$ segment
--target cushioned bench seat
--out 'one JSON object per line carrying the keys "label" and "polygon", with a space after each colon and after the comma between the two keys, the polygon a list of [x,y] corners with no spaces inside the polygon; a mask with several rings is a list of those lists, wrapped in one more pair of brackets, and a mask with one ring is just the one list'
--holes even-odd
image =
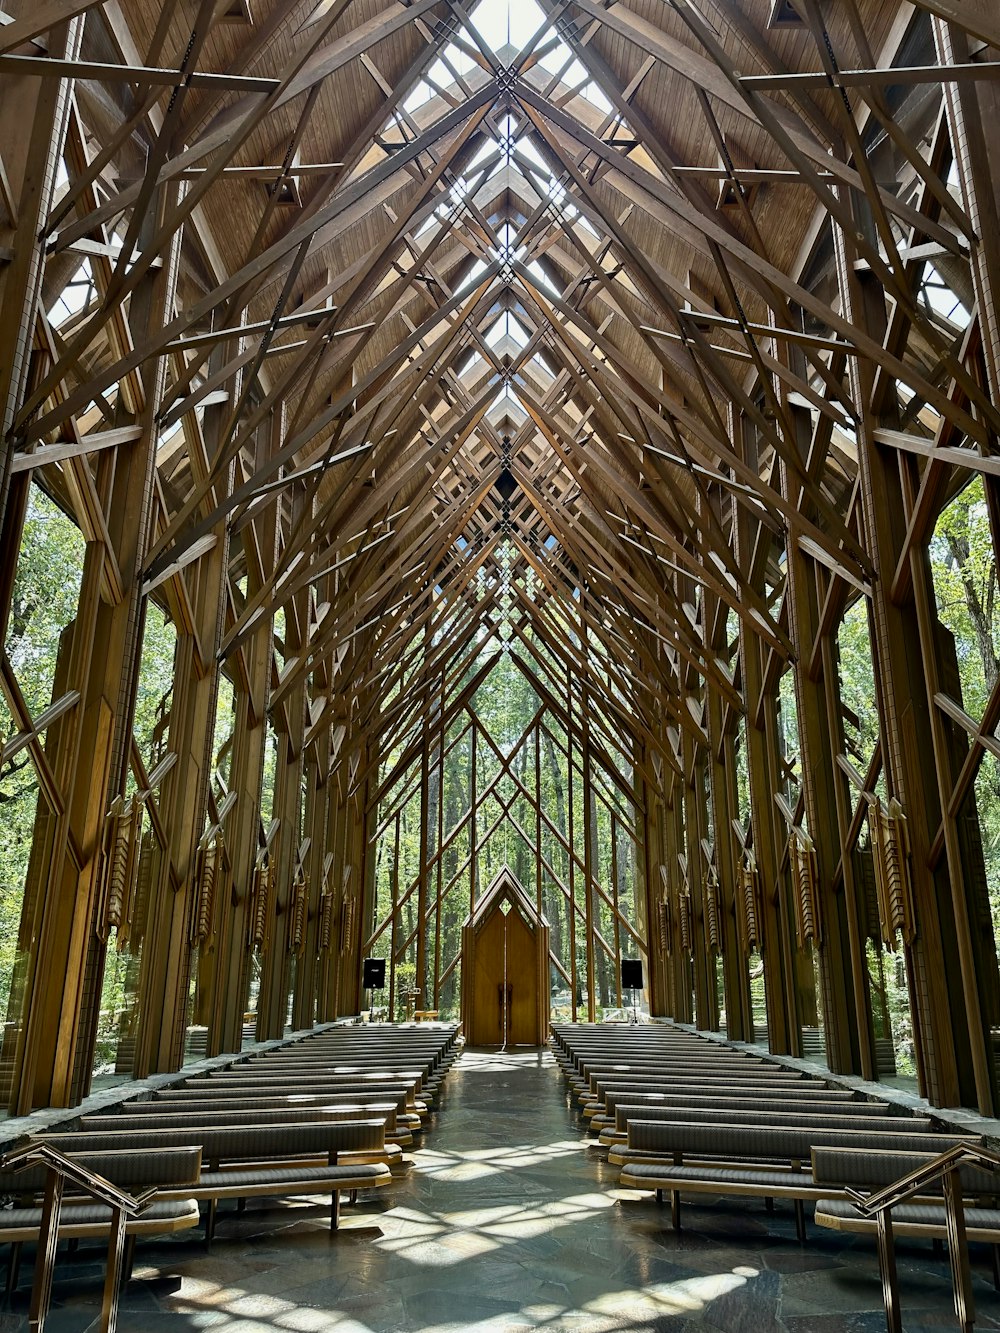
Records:
{"label": "cushioned bench seat", "polygon": [[[378,1120],[257,1126],[146,1128],[42,1135],[44,1141],[64,1152],[110,1152],[116,1148],[144,1150],[153,1157],[162,1149],[194,1143],[202,1148],[202,1169],[196,1183],[185,1191],[192,1197],[210,1202],[206,1232],[210,1240],[214,1226],[215,1206],[219,1198],[283,1194],[328,1193],[332,1196],[331,1229],[339,1225],[340,1193],[387,1186],[393,1178],[385,1159],[400,1150],[384,1143],[384,1123]],[[244,1172],[246,1183],[236,1185],[231,1168]]]}
{"label": "cushioned bench seat", "polygon": [[[920,1238],[947,1240],[947,1223],[943,1204],[927,1203],[898,1204],[892,1211],[892,1229],[898,1235]],[[877,1229],[876,1219],[861,1217],[848,1199],[838,1200],[824,1199],[817,1207],[813,1218],[817,1224],[833,1230],[875,1235]],[[964,1213],[967,1240],[1000,1244],[1000,1209],[965,1206]]]}
{"label": "cushioned bench seat", "polygon": [[[339,1228],[341,1194],[345,1191],[354,1194],[361,1190],[385,1187],[391,1182],[391,1174],[384,1164],[309,1165],[304,1162],[288,1166],[246,1167],[204,1171],[198,1183],[192,1190],[193,1199],[209,1201],[210,1211],[206,1232],[209,1240],[214,1232],[215,1206],[222,1198],[293,1197],[318,1193],[331,1195],[331,1231]],[[168,1191],[163,1196],[168,1200],[172,1197]]]}
{"label": "cushioned bench seat", "polygon": [[[665,1189],[670,1191],[674,1226],[679,1227],[681,1190],[716,1195],[753,1194],[768,1199],[787,1196],[795,1201],[796,1225],[800,1239],[804,1239],[805,1227],[801,1201],[843,1195],[843,1185],[836,1183],[819,1184],[814,1178],[811,1165],[813,1147],[851,1147],[865,1151],[880,1148],[895,1152],[942,1152],[958,1144],[970,1142],[970,1137],[933,1133],[880,1133],[865,1129],[828,1129],[812,1127],[768,1128],[753,1126],[629,1121],[629,1146],[612,1151],[608,1159],[625,1158],[620,1180],[622,1186],[655,1193],[659,1199]],[[643,1150],[664,1154],[656,1162],[642,1158]]]}
{"label": "cushioned bench seat", "polygon": [[[815,1148],[811,1164],[814,1177],[823,1185],[833,1181],[867,1191],[880,1189],[929,1164],[937,1153],[909,1153],[880,1150],[861,1152],[851,1149]],[[959,1169],[963,1197],[971,1201],[965,1209],[968,1238],[1000,1244],[1000,1208],[977,1206],[977,1200],[993,1202],[993,1197],[1000,1193],[1000,1174],[964,1162]],[[944,1204],[939,1200],[943,1190],[939,1179],[922,1191],[923,1197],[894,1207],[891,1212],[892,1229],[900,1234],[947,1240],[947,1228]],[[849,1199],[828,1200],[817,1206],[815,1220],[819,1225],[840,1231],[875,1234],[877,1227],[875,1218],[861,1215]]]}
{"label": "cushioned bench seat", "polygon": [[[200,1225],[200,1213],[197,1201],[190,1192],[173,1197],[157,1199],[141,1213],[126,1220],[126,1234],[138,1237],[171,1233]],[[112,1223],[112,1211],[109,1206],[96,1202],[80,1202],[65,1198],[60,1211],[59,1239],[108,1238]],[[37,1241],[42,1219],[42,1207],[0,1208],[0,1243]]]}
{"label": "cushioned bench seat", "polygon": [[[169,1198],[160,1193],[138,1213],[124,1219],[126,1246],[122,1277],[126,1282],[131,1268],[131,1256],[136,1238],[173,1233],[198,1226],[201,1212],[192,1191],[201,1174],[201,1150],[198,1146],[170,1147],[154,1154],[132,1150],[67,1154],[76,1165],[137,1197],[152,1188],[172,1191]],[[38,1241],[44,1217],[43,1198],[49,1176],[49,1166],[38,1162],[19,1170],[12,1166],[0,1168],[0,1194],[13,1200],[13,1207],[0,1209],[0,1243],[9,1244],[6,1287],[8,1295],[16,1288],[22,1244]],[[71,1179],[65,1181],[57,1234],[59,1240],[110,1239],[116,1215],[110,1205],[81,1193],[83,1188]],[[115,1288],[120,1276],[112,1268],[106,1280]]]}

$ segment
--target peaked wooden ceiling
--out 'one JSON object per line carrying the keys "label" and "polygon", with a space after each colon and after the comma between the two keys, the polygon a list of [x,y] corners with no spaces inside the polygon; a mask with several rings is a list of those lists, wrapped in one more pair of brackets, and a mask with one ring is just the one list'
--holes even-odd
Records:
{"label": "peaked wooden ceiling", "polygon": [[[695,700],[704,680],[739,703],[730,655],[707,649],[697,590],[709,592],[785,658],[792,652],[781,597],[781,552],[795,541],[852,589],[866,586],[870,563],[848,514],[857,468],[849,359],[862,356],[898,379],[931,417],[945,415],[974,442],[998,413],[959,361],[949,325],[915,297],[899,258],[914,238],[931,245],[958,292],[968,268],[969,221],[928,160],[939,103],[926,95],[930,14],[951,14],[948,0],[822,0],[514,0],[509,12],[522,40],[499,46],[487,33],[507,6],[488,0],[105,0],[53,0],[0,31],[0,58],[15,70],[25,43],[61,18],[90,9],[77,60],[53,62],[78,77],[69,137],[72,169],[48,220],[47,306],[84,262],[90,297],[52,330],[52,358],[14,423],[20,458],[66,446],[69,418],[94,450],[140,408],[137,369],[161,355],[157,511],[145,579],[178,613],[186,572],[218,540],[228,541],[233,597],[218,649],[233,668],[261,616],[286,613],[271,701],[278,708],[311,674],[313,697],[383,695],[399,680],[420,701],[443,666],[473,662],[489,637],[543,643],[542,670],[573,669],[609,707],[703,733]],[[842,315],[826,221],[848,229],[859,256],[907,315],[909,335],[893,348]],[[143,326],[133,294],[155,266],[179,264],[175,313],[162,327]],[[768,578],[752,581],[733,547],[736,512],[773,533]],[[1000,24],[985,10],[966,20],[984,41],[1000,42]],[[788,404],[808,409],[815,429],[804,452]],[[274,557],[260,546],[269,517],[278,519]]]}

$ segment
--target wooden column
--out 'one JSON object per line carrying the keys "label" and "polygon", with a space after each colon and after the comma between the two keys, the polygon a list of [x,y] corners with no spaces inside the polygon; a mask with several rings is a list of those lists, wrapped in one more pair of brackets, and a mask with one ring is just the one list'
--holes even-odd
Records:
{"label": "wooden column", "polygon": [[[941,810],[933,759],[934,751],[917,614],[912,600],[898,606],[890,597],[890,585],[906,539],[904,502],[898,458],[875,444],[874,429],[897,424],[897,408],[892,396],[873,402],[874,380],[871,364],[859,356],[850,359],[852,398],[863,408],[858,432],[863,508],[867,545],[876,570],[870,612],[885,772],[889,795],[899,799],[907,821],[916,933],[906,953],[913,976],[911,995],[922,1090],[936,1105],[974,1104],[978,1099],[973,1045],[981,1052],[983,1040],[980,1014],[967,1012],[960,948],[946,871],[935,873],[929,866],[928,831],[938,826]],[[884,291],[873,276],[856,271],[853,239],[834,227],[839,282],[846,316],[876,338],[885,338],[887,326]],[[978,1028],[973,1043],[969,1028]]]}
{"label": "wooden column", "polygon": [[[124,791],[130,743],[135,685],[142,635],[142,565],[149,529],[157,432],[156,413],[163,386],[164,360],[153,356],[142,369],[139,438],[101,457],[97,484],[109,542],[88,545],[79,611],[70,636],[64,642],[66,686],[80,692],[80,704],[48,738],[47,755],[66,799],[47,853],[41,847],[50,834],[38,825],[33,857],[45,857],[46,884],[30,907],[35,945],[25,980],[26,1021],[17,1055],[18,1106],[70,1104],[89,1087],[91,1052],[77,1048],[81,1031],[94,1032],[83,1010],[95,1013],[100,1001],[100,950],[95,940],[105,816],[113,794]],[[173,307],[179,255],[179,233],[160,267],[146,275],[133,294],[128,318],[139,329],[163,323]],[[177,191],[173,186],[160,188],[143,225],[143,237],[149,236]],[[50,984],[54,975],[64,980],[59,988]]]}
{"label": "wooden column", "polygon": [[[822,670],[822,657],[814,658],[813,650],[821,630],[819,569],[815,561],[804,555],[796,539],[790,539],[785,553],[790,636],[798,654],[793,670],[800,751],[799,759],[805,820],[815,857],[818,933],[814,947],[818,948],[827,1063],[835,1073],[862,1073],[860,1033],[867,1020],[864,1007],[858,1008],[855,974],[866,966],[863,947],[859,947],[858,925],[843,885],[833,883],[842,848],[837,818],[835,733],[829,727]],[[784,410],[797,432],[797,441],[803,462],[807,463],[811,424],[808,412],[785,401]],[[787,465],[782,466],[782,484],[788,498],[798,498]]]}

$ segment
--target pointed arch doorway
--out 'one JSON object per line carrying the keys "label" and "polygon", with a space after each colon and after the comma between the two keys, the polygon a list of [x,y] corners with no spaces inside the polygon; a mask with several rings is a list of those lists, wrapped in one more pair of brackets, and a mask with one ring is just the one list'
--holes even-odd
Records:
{"label": "pointed arch doorway", "polygon": [[546,1041],[549,1012],[548,997],[549,927],[528,895],[509,869],[501,869],[462,927],[462,1018],[467,1042],[476,1046],[542,1045]]}

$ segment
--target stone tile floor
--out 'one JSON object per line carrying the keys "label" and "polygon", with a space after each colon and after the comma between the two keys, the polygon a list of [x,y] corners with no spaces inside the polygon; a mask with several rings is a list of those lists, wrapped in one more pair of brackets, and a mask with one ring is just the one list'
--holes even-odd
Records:
{"label": "stone tile floor", "polygon": [[[686,1203],[682,1234],[670,1230],[669,1211],[643,1196],[616,1188],[615,1176],[588,1142],[549,1052],[519,1050],[509,1054],[467,1050],[449,1076],[443,1101],[410,1174],[395,1187],[346,1208],[340,1234],[330,1236],[325,1206],[309,1199],[223,1211],[210,1255],[193,1233],[141,1248],[119,1321],[121,1333],[183,1333],[201,1329],[227,1333],[390,1333],[394,1331],[514,1333],[535,1329],[604,1333],[668,1330],[672,1333],[881,1333],[885,1326],[874,1246],[811,1227],[808,1246],[797,1245],[790,1206],[769,1215],[757,1202]],[[945,1260],[933,1258],[930,1246],[901,1243],[897,1249],[906,1331],[956,1328]],[[102,1268],[81,1255],[61,1262],[48,1333],[80,1333],[97,1312]],[[988,1255],[974,1250],[979,1329],[1000,1329],[1000,1300],[989,1280]],[[11,1310],[0,1314],[0,1333],[25,1329],[28,1289],[22,1285]]]}

